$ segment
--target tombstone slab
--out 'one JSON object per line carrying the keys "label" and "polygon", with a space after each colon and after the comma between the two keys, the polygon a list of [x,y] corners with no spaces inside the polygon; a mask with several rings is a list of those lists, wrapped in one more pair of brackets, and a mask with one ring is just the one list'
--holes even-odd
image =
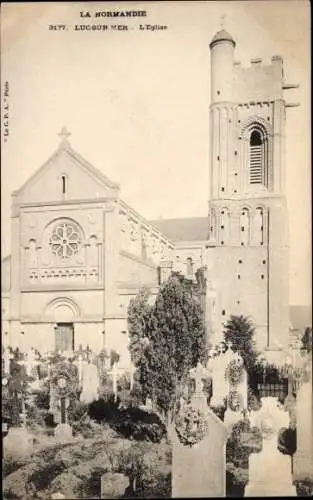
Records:
{"label": "tombstone slab", "polygon": [[123,496],[127,487],[129,486],[129,480],[124,474],[118,473],[109,473],[104,474],[101,478],[101,499],[119,498]]}
{"label": "tombstone slab", "polygon": [[72,439],[73,435],[72,431],[72,427],[69,424],[65,423],[60,423],[55,429],[55,437],[58,442],[66,442]]}
{"label": "tombstone slab", "polygon": [[98,399],[99,378],[98,373],[97,367],[91,363],[86,363],[86,362],[82,364],[82,391],[80,397],[80,401],[84,402],[85,404],[89,404],[94,401]]}
{"label": "tombstone slab", "polygon": [[226,426],[229,433],[231,434],[232,429],[233,425],[237,423],[238,421],[242,420],[242,413],[239,411],[234,411],[229,408],[228,407],[224,415],[224,423]]}
{"label": "tombstone slab", "polygon": [[9,429],[7,436],[3,440],[3,445],[4,455],[10,455],[16,457],[22,457],[30,455],[33,451],[33,443],[34,437],[23,427],[13,427]]}
{"label": "tombstone slab", "polygon": [[294,456],[294,480],[302,480],[306,478],[313,480],[313,399],[312,376],[312,359],[309,354],[306,363],[306,369],[308,373],[308,381],[304,382],[298,391],[296,404],[297,406],[296,416],[297,422],[297,450]]}
{"label": "tombstone slab", "polygon": [[226,455],[225,451],[226,445],[226,428],[219,418],[208,408],[207,410],[208,422],[208,432],[204,439],[190,447],[182,444],[179,440],[174,425],[171,430],[172,450],[172,497],[181,497],[185,498],[200,497],[226,497]]}
{"label": "tombstone slab", "polygon": [[260,411],[260,419],[263,441],[262,452],[250,455],[249,460],[249,482],[245,490],[245,496],[249,497],[286,496],[296,496],[296,490],[292,483],[291,465],[291,461],[290,457],[279,452],[277,445],[278,432],[283,427],[288,427],[289,419],[289,415],[280,406],[276,398],[268,397],[262,399],[262,408]]}

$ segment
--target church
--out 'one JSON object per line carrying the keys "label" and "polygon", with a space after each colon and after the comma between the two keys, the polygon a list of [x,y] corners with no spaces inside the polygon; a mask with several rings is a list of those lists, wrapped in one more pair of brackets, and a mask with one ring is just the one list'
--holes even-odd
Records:
{"label": "church", "polygon": [[274,55],[268,65],[256,58],[245,68],[235,58],[235,39],[223,29],[216,33],[210,44],[211,93],[209,114],[210,138],[208,213],[199,218],[147,220],[121,200],[119,186],[72,149],[66,128],[61,131],[58,148],[40,169],[19,189],[12,194],[11,222],[11,255],[2,260],[2,327],[4,343],[24,350],[31,346],[43,352],[55,349],[63,351],[89,346],[95,353],[104,348],[116,350],[120,355],[121,365],[126,367],[129,363],[127,321],[127,309],[129,302],[144,284],[151,290],[152,298],[156,296],[160,284],[171,270],[179,271],[193,280],[197,268],[206,267],[206,314],[216,343],[222,339],[223,326],[229,316],[242,314],[251,318],[256,330],[256,342],[259,349],[287,348],[289,340],[288,219],[285,191],[285,135],[286,105],[284,91],[296,87],[284,81],[283,59]]}

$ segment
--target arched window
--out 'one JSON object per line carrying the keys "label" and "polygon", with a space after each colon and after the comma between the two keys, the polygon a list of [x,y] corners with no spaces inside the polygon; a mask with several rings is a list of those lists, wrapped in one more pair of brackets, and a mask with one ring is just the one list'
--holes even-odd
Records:
{"label": "arched window", "polygon": [[61,190],[62,194],[66,194],[67,190],[67,179],[66,175],[63,174],[61,177]]}
{"label": "arched window", "polygon": [[250,170],[250,184],[259,185],[263,185],[267,187],[268,183],[267,153],[267,137],[265,133],[259,127],[254,127],[251,131],[250,136],[250,140],[249,144],[250,148],[249,154]]}
{"label": "arched window", "polygon": [[250,220],[249,211],[247,208],[243,208],[241,213],[240,220],[240,242],[242,246],[249,244],[250,238]]}

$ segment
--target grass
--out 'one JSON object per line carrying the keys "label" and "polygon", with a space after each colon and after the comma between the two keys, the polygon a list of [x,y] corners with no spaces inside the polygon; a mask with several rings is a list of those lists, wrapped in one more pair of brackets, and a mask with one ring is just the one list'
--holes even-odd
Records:
{"label": "grass", "polygon": [[[157,444],[132,440],[124,438],[114,431],[108,425],[89,422],[73,441],[66,443],[56,443],[54,437],[50,437],[43,431],[36,433],[36,440],[33,453],[29,456],[22,460],[14,460],[8,456],[3,459],[3,490],[8,492],[8,498],[18,498],[17,495],[24,500],[32,500],[37,493],[42,500],[50,499],[53,492],[60,491],[68,498],[100,498],[100,480],[103,473],[110,472],[123,472],[120,465],[131,448],[133,455],[142,457],[137,496],[152,496],[166,496],[164,492],[170,482],[170,457],[169,446],[164,442]],[[162,490],[158,495],[158,488]]]}

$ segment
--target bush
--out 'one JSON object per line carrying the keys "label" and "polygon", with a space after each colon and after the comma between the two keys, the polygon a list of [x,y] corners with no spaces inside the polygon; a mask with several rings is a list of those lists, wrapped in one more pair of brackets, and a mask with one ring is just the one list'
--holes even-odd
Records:
{"label": "bush", "polygon": [[12,473],[18,470],[23,464],[21,461],[8,455],[8,456],[3,457],[2,462],[2,479],[3,479]]}
{"label": "bush", "polygon": [[89,417],[99,422],[106,421],[117,432],[124,437],[139,440],[146,440],[159,443],[166,433],[166,427],[157,415],[140,409],[135,407],[119,408],[120,403],[119,399],[115,402],[111,399],[107,401],[102,399],[92,403],[89,407]]}
{"label": "bush", "polygon": [[13,489],[9,488],[10,489],[4,489],[3,492],[3,499],[6,500],[10,500],[12,499],[17,500],[21,498]]}
{"label": "bush", "polygon": [[251,411],[259,411],[262,405],[260,399],[260,397],[257,391],[253,391],[250,386],[248,389],[248,409]]}
{"label": "bush", "polygon": [[224,419],[225,413],[227,408],[225,404],[224,405],[210,406],[211,409],[220,420],[224,421]]}
{"label": "bush", "polygon": [[34,472],[30,475],[28,479],[28,483],[33,483],[34,487],[35,487],[36,491],[46,489],[53,480],[66,469],[66,465],[61,461],[56,461],[49,464],[45,463],[40,467]]}
{"label": "bush", "polygon": [[113,422],[112,427],[125,438],[131,438],[142,441],[145,440],[157,443],[161,441],[166,434],[166,428],[160,418],[155,414],[136,408],[130,407],[126,409],[122,409],[118,412],[116,420]]}
{"label": "bush", "polygon": [[130,377],[129,373],[125,372],[118,380],[117,383],[117,388],[118,392],[125,390],[130,390],[131,383],[130,382]]}
{"label": "bush", "polygon": [[313,480],[309,478],[304,478],[306,479],[295,481],[294,483],[296,487],[297,495],[297,496],[304,497],[312,497],[313,495]]}
{"label": "bush", "polygon": [[128,477],[130,483],[129,487],[125,493],[125,497],[158,498],[171,498],[171,451],[169,446],[164,443],[158,445],[145,443],[135,444],[125,452],[121,452],[118,470]]}
{"label": "bush", "polygon": [[100,400],[101,399],[107,400],[111,398],[113,395],[113,381],[111,377],[109,376],[107,372],[103,372],[100,378],[100,382],[98,392]]}
{"label": "bush", "polygon": [[206,394],[208,406],[213,393],[212,378],[207,378],[203,380],[203,393]]}
{"label": "bush", "polygon": [[50,404],[49,386],[45,386],[43,390],[39,391],[37,391],[34,398],[34,402],[36,406],[40,409],[44,409],[49,410]]}
{"label": "bush", "polygon": [[87,404],[74,399],[70,402],[70,404],[68,410],[68,418],[69,422],[78,422],[82,420],[87,414],[88,416],[88,408],[89,406]]}
{"label": "bush", "polygon": [[227,463],[226,470],[226,497],[233,497],[237,498],[240,497],[244,497],[245,488],[248,483],[249,476],[248,475],[248,471],[249,470],[235,467],[232,463]]}
{"label": "bush", "polygon": [[295,452],[297,448],[296,429],[294,428],[281,428],[278,434],[278,443],[277,445],[278,449],[282,454],[292,456]]}
{"label": "bush", "polygon": [[249,452],[247,448],[242,441],[243,441],[243,433],[247,434],[250,430],[250,426],[249,421],[242,420],[233,425],[232,432],[226,443],[226,462],[231,463],[236,467],[234,468],[248,469],[249,465]]}
{"label": "bush", "polygon": [[100,422],[104,421],[111,422],[117,417],[118,409],[118,402],[114,402],[114,395],[112,394],[106,399],[102,398],[96,401],[94,401],[89,405],[88,412],[90,418],[95,420],[96,422]]}
{"label": "bush", "polygon": [[38,426],[43,427],[45,426],[47,415],[47,410],[38,408],[38,407],[33,404],[27,404],[26,407],[26,424],[30,427],[34,429]]}

